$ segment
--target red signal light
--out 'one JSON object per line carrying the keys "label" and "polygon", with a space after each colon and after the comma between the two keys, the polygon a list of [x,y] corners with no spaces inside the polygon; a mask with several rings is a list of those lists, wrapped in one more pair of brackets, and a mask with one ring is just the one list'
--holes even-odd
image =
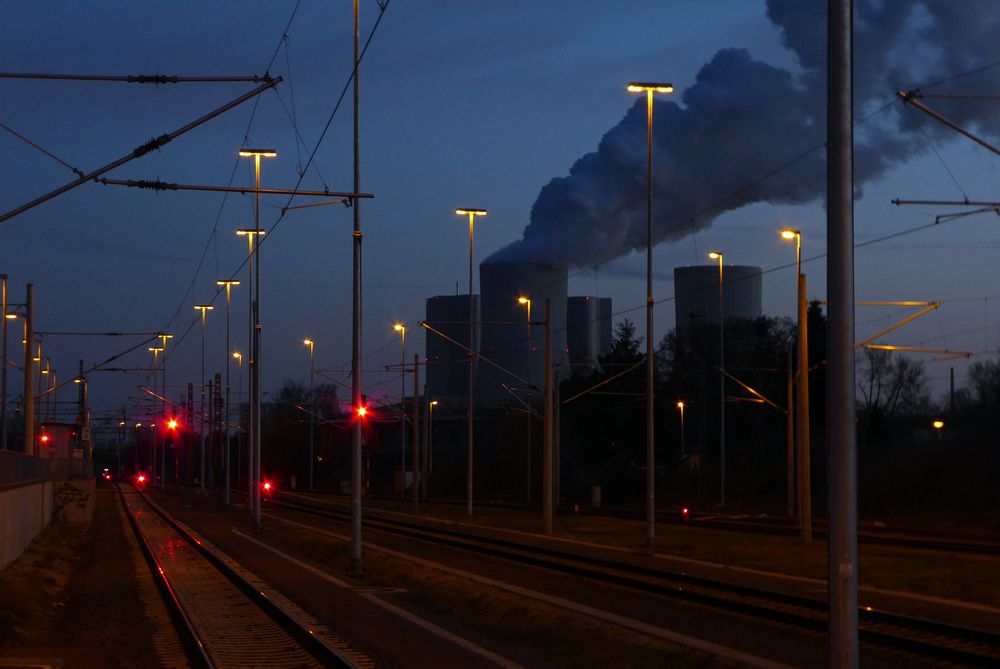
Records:
{"label": "red signal light", "polygon": [[170,419],[168,422],[168,428],[171,430],[176,430],[178,426],[178,423],[176,419]]}
{"label": "red signal light", "polygon": [[365,418],[368,412],[367,408],[364,406],[362,406],[357,408],[356,412],[358,417],[361,418]]}
{"label": "red signal light", "polygon": [[48,443],[50,439],[49,435],[45,434],[40,435],[40,441],[44,444]]}
{"label": "red signal light", "polygon": [[143,474],[139,474],[141,475],[138,475],[137,479],[139,483],[144,483],[145,479],[145,477]]}
{"label": "red signal light", "polygon": [[265,482],[263,485],[264,490],[266,491],[270,491],[271,487],[271,486],[270,482]]}

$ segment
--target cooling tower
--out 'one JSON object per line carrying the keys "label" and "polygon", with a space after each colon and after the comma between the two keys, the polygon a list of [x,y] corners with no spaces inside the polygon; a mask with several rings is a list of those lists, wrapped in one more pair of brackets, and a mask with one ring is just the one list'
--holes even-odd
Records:
{"label": "cooling tower", "polygon": [[[523,389],[526,381],[541,388],[543,384],[545,298],[551,299],[553,357],[556,379],[568,376],[568,357],[566,353],[567,266],[533,262],[485,262],[480,265],[480,287],[482,298],[481,355],[523,379],[519,380],[484,362],[477,364],[477,403],[504,403],[517,401],[502,385]],[[531,300],[531,325],[527,317],[527,305],[517,302],[520,296]]]}
{"label": "cooling tower", "polygon": [[[700,324],[719,324],[719,291],[720,275],[718,265],[680,267],[674,268],[675,310],[676,323],[678,331],[685,331]],[[723,293],[723,308],[726,320],[758,318],[762,313],[762,270],[758,266],[724,265],[722,273]]]}
{"label": "cooling tower", "polygon": [[[466,351],[429,330],[425,330],[425,348],[427,359],[426,374],[427,392],[430,398],[435,399],[451,407],[463,406],[468,392],[468,355]],[[466,346],[468,341],[468,294],[429,297],[426,301],[426,323],[448,337]],[[474,341],[478,346],[478,296],[472,295],[476,326]]]}
{"label": "cooling tower", "polygon": [[586,375],[598,368],[599,356],[606,354],[611,348],[611,324],[612,302],[610,298],[600,298],[589,296],[568,297],[567,310],[567,348],[573,375]]}

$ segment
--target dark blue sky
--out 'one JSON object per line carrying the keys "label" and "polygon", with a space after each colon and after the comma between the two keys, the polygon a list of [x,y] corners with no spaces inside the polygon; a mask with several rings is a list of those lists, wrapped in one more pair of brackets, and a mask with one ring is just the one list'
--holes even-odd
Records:
{"label": "dark blue sky", "polygon": [[[375,396],[397,392],[398,377],[380,370],[398,361],[397,318],[417,328],[426,296],[466,291],[467,241],[464,222],[452,214],[455,205],[485,206],[491,213],[476,228],[476,262],[521,236],[540,189],[597,145],[638,101],[623,89],[629,79],[671,80],[678,89],[672,101],[684,107],[684,93],[719,49],[745,48],[753,58],[801,75],[797,54],[785,48],[762,0],[675,3],[647,0],[618,5],[600,0],[406,2],[391,0],[362,68],[362,187],[377,197],[364,207],[366,389]],[[311,150],[351,70],[351,4],[303,0],[282,43],[294,2],[160,3],[18,3],[6,8],[0,31],[0,69],[12,72],[227,75],[263,73],[275,53],[270,72],[287,78],[276,91],[261,96],[248,133],[252,102],[108,176],[225,185],[244,141],[280,152],[263,166],[265,185],[291,187],[308,150],[296,144],[290,113]],[[178,335],[167,366],[171,384],[197,380],[201,342],[192,305],[213,298],[216,279],[232,276],[246,252],[233,230],[253,224],[251,198],[191,193],[147,193],[88,184],[0,226],[0,269],[11,276],[12,301],[20,301],[26,281],[36,284],[41,330],[168,330]],[[265,390],[309,373],[303,336],[315,338],[318,368],[346,370],[350,353],[350,210],[328,207],[289,213],[262,249]],[[980,216],[862,248],[857,253],[858,299],[942,299],[943,308],[891,341],[982,352],[996,348],[996,222]],[[0,80],[0,120],[75,166],[91,170],[247,91],[244,84],[159,86]],[[655,250],[658,299],[672,295],[671,268],[703,261],[708,248],[722,247],[733,262],[777,269],[795,258],[775,232],[784,224],[804,230],[806,258],[824,252],[824,213],[818,199],[796,204],[749,204]],[[899,209],[887,202],[897,196],[962,197],[919,131],[904,138],[918,147],[867,184],[857,210],[858,242],[922,225],[944,210]],[[73,178],[69,170],[0,130],[0,209],[6,211]],[[620,316],[642,322],[642,257],[629,254],[571,278],[571,292],[613,297]],[[352,181],[350,95],[334,119],[303,186],[347,191]],[[997,168],[985,152],[942,133],[932,134],[943,159],[970,198],[989,197]],[[98,362],[139,340],[48,337],[44,349],[66,379],[80,358]],[[144,377],[107,373],[91,379],[96,408],[120,407]],[[777,316],[793,313],[793,269],[765,275],[764,311]],[[759,138],[775,168],[811,146],[780,136]],[[222,370],[224,310],[209,315],[209,371]],[[233,347],[245,351],[246,285],[234,292]],[[948,35],[927,37],[912,57],[936,60],[951,47]],[[858,311],[859,336],[873,332],[900,311]],[[909,23],[891,33],[903,38],[929,24],[921,3],[913,3]],[[808,262],[811,297],[825,297],[824,262]],[[905,63],[884,86],[885,101],[911,84]],[[657,306],[657,337],[673,326],[673,303]],[[373,0],[362,3],[362,34],[370,32],[379,7]],[[268,198],[261,224],[271,227],[284,200]],[[950,364],[925,361],[939,388]],[[236,168],[234,183],[251,184],[250,161]],[[144,351],[120,361],[133,367],[149,364]],[[422,351],[422,335],[407,341],[410,352]],[[993,62],[985,51],[980,63],[968,58],[966,69]],[[962,83],[976,93],[983,83],[972,77]]]}

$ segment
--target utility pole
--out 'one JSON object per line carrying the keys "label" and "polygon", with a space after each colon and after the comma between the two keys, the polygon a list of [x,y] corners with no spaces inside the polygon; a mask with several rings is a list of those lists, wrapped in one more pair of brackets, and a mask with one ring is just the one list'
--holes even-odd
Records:
{"label": "utility pole", "polygon": [[827,203],[828,354],[829,367],[827,396],[828,408],[828,667],[842,669],[853,669],[859,666],[857,572],[857,476],[854,345],[855,339],[854,300],[853,168],[852,19],[853,2],[849,0],[829,0],[828,13]]}
{"label": "utility pole", "polygon": [[7,450],[7,400],[8,396],[7,387],[7,305],[7,281],[8,277],[5,273],[0,275],[0,284],[2,284],[2,295],[0,299],[2,303],[2,312],[0,325],[2,341],[0,355],[2,359],[2,371],[0,371],[0,450]]}
{"label": "utility pole", "polygon": [[545,314],[544,357],[544,444],[543,467],[543,513],[545,533],[549,535],[553,534],[553,517],[554,513],[553,494],[553,479],[554,459],[553,446],[554,418],[553,395],[553,368],[551,334],[551,298],[546,298],[544,302]]}
{"label": "utility pole", "polygon": [[798,279],[798,415],[799,449],[798,455],[799,473],[798,507],[801,539],[805,543],[810,543],[812,539],[811,484],[810,418],[809,413],[809,374],[806,286],[806,274],[799,272]]}
{"label": "utility pole", "polygon": [[420,475],[419,451],[420,447],[420,423],[419,400],[419,355],[415,354],[414,359],[413,415],[413,428],[412,463],[413,475],[412,486],[413,514],[419,513]]}
{"label": "utility pole", "polygon": [[[360,207],[360,200],[356,197],[353,201],[353,270],[352,277],[353,289],[352,322],[352,399],[355,421],[352,439],[352,523],[350,553],[350,573],[358,578],[364,574],[361,540],[362,506],[361,497],[362,465],[362,419],[358,414],[362,408],[361,361],[362,353],[361,336],[362,297],[361,292],[361,247],[362,237]],[[359,0],[353,0],[353,151],[354,193],[360,192],[359,96]]]}
{"label": "utility pole", "polygon": [[797,478],[795,474],[795,433],[794,426],[795,408],[793,382],[793,350],[789,347],[787,357],[786,385],[787,389],[786,434],[786,515],[791,519],[795,514],[795,495]]}

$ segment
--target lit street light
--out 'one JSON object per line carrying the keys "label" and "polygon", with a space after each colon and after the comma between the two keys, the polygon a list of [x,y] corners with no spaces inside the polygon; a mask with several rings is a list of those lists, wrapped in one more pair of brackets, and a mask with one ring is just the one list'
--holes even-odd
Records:
{"label": "lit street light", "polygon": [[314,487],[314,436],[315,414],[314,370],[314,350],[315,342],[311,339],[304,339],[303,343],[309,347],[310,377],[310,413],[309,436],[309,488],[311,491]]}
{"label": "lit street light", "polygon": [[401,335],[401,349],[402,353],[400,370],[401,376],[400,417],[401,453],[401,488],[400,492],[401,496],[405,497],[405,487],[406,461],[405,457],[406,435],[405,402],[405,376],[406,356],[405,349],[406,327],[401,323],[395,323],[392,328]]}
{"label": "lit street light", "polygon": [[527,313],[527,345],[528,365],[526,377],[528,384],[526,391],[527,398],[526,433],[526,482],[525,503],[530,504],[531,498],[532,430],[532,404],[531,381],[531,354],[532,350],[531,333],[531,299],[526,296],[521,296],[517,298],[519,304],[525,305]]}
{"label": "lit street light", "polygon": [[485,209],[465,208],[459,208],[454,211],[458,215],[467,215],[469,222],[469,252],[468,275],[469,288],[468,299],[469,328],[468,345],[470,358],[469,362],[467,424],[467,515],[471,516],[473,512],[473,498],[474,450],[473,446],[474,426],[474,375],[476,355],[476,349],[474,339],[474,310],[473,287],[473,246],[475,217],[488,215]]}
{"label": "lit street light", "polygon": [[681,457],[683,460],[686,456],[685,447],[685,432],[684,415],[685,403],[682,401],[677,401],[676,406],[680,413],[681,442]]}
{"label": "lit street light", "polygon": [[809,543],[812,537],[810,425],[809,408],[809,378],[807,314],[807,288],[806,277],[801,268],[801,233],[797,230],[786,229],[781,231],[782,238],[796,243],[798,358],[798,469],[798,490],[800,535],[804,542]]}
{"label": "lit street light", "polygon": [[709,259],[718,260],[719,272],[719,345],[720,407],[720,505],[725,506],[725,375],[724,370],[725,366],[724,349],[724,311],[723,288],[723,265],[724,253],[717,251],[711,251],[708,255]]}
{"label": "lit street light", "polygon": [[194,305],[194,309],[200,311],[201,317],[202,344],[201,349],[201,414],[199,422],[200,448],[200,491],[203,496],[205,493],[205,442],[204,425],[206,404],[205,397],[205,349],[206,317],[207,311],[214,310],[214,306],[208,305]]}
{"label": "lit street light", "polygon": [[[260,387],[261,345],[260,301],[260,259],[258,255],[255,269],[251,269],[252,315],[251,349],[250,364],[252,405],[251,418],[251,437],[252,449],[255,453],[253,460],[253,472],[254,484],[251,491],[254,501],[255,530],[260,533],[261,494],[260,490],[262,449],[260,428],[261,424],[261,391]],[[262,157],[276,157],[276,152],[268,149],[244,149],[239,151],[240,157],[253,157],[255,162],[255,187],[258,191],[255,195],[255,219],[254,234],[259,237],[262,233],[260,226],[260,195],[259,190],[261,185],[260,166]],[[251,264],[253,254],[251,250]]]}
{"label": "lit street light", "polygon": [[627,92],[638,93],[645,92],[647,99],[647,217],[646,225],[647,239],[646,268],[647,272],[646,323],[646,408],[647,494],[647,544],[653,547],[655,539],[655,495],[654,410],[654,355],[653,328],[654,306],[652,270],[652,249],[653,245],[652,224],[652,193],[653,187],[652,164],[653,134],[653,93],[673,93],[672,83],[630,82],[627,87]]}
{"label": "lit street light", "polygon": [[226,385],[225,408],[223,423],[225,434],[225,446],[224,467],[225,471],[224,492],[224,503],[228,505],[230,501],[230,472],[231,466],[230,447],[230,429],[229,425],[231,409],[230,404],[230,373],[231,363],[229,355],[230,345],[231,299],[231,288],[241,284],[238,280],[228,280],[217,280],[217,285],[225,287],[226,297],[226,340],[225,345],[226,357]]}
{"label": "lit street light", "polygon": [[[231,356],[238,361],[238,392],[237,396],[238,414],[242,419],[241,409],[242,403],[242,364],[243,356],[241,352],[235,351]],[[242,444],[238,443],[242,440],[238,439],[237,450],[237,476],[238,486],[242,481]],[[249,485],[248,487],[248,495],[249,493]]]}

